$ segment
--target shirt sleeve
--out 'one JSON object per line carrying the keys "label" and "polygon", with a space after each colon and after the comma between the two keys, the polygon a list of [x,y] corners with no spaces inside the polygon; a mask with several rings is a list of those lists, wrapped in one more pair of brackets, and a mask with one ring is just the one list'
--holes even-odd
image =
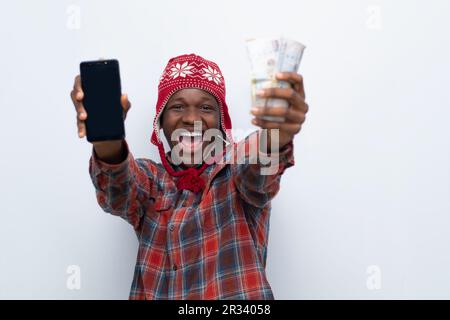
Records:
{"label": "shirt sleeve", "polygon": [[[293,142],[291,141],[277,152],[273,152],[269,155],[260,151],[255,154],[255,151],[251,152],[250,142],[256,135],[251,135],[242,142],[241,148],[245,148],[243,163],[232,165],[234,170],[233,175],[235,185],[242,199],[249,204],[259,208],[263,208],[273,199],[280,189],[280,183],[281,177],[285,170],[295,164],[293,153]],[[266,164],[260,159],[266,159]]]}
{"label": "shirt sleeve", "polygon": [[135,159],[129,150],[128,143],[124,140],[125,153],[126,159],[120,163],[116,164],[110,164],[100,160],[96,154],[93,147],[91,157],[89,161],[89,171],[91,179],[95,188],[97,201],[101,208],[106,212],[121,217],[131,224],[137,231],[140,227],[142,218],[146,211],[147,204],[152,194],[154,180],[152,172],[148,166],[146,159]]}

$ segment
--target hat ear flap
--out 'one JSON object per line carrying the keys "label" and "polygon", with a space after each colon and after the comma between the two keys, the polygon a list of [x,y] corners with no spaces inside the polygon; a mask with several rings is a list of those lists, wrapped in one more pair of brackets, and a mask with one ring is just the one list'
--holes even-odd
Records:
{"label": "hat ear flap", "polygon": [[164,111],[165,108],[164,107],[158,119],[159,128],[162,128],[163,123],[163,119]]}

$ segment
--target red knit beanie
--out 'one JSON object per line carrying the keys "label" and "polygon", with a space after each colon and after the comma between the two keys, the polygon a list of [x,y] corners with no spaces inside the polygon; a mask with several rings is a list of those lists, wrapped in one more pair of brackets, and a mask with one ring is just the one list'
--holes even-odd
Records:
{"label": "red knit beanie", "polygon": [[176,185],[179,190],[186,189],[196,192],[200,191],[205,187],[205,182],[199,175],[209,166],[205,161],[200,168],[190,168],[180,171],[176,171],[171,167],[166,158],[163,144],[160,138],[160,117],[167,102],[174,93],[182,89],[189,88],[194,88],[204,90],[213,95],[218,102],[221,114],[221,128],[229,142],[233,143],[231,132],[232,125],[225,98],[226,94],[224,78],[217,64],[211,61],[205,59],[195,54],[187,54],[171,58],[164,70],[160,79],[158,90],[158,99],[156,105],[156,113],[153,125],[153,132],[151,138],[151,142],[158,147],[162,163],[170,175],[178,178]]}

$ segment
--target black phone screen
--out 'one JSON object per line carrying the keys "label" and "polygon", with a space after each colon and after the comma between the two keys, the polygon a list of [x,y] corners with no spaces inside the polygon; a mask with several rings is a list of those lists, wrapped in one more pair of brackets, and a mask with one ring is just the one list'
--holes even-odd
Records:
{"label": "black phone screen", "polygon": [[81,85],[84,93],[83,104],[87,112],[86,127],[87,140],[91,142],[95,141],[114,140],[119,140],[125,138],[123,111],[120,100],[121,96],[121,89],[119,65],[117,60],[100,60],[96,61],[85,61],[80,64]]}

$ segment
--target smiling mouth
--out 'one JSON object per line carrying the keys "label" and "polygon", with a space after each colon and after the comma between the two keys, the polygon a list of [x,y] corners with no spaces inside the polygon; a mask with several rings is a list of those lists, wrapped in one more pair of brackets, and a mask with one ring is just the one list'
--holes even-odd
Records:
{"label": "smiling mouth", "polygon": [[181,143],[183,147],[184,147],[189,150],[195,150],[200,146],[202,145],[203,139],[202,133],[198,132],[184,132],[180,134],[179,139],[179,143]]}

